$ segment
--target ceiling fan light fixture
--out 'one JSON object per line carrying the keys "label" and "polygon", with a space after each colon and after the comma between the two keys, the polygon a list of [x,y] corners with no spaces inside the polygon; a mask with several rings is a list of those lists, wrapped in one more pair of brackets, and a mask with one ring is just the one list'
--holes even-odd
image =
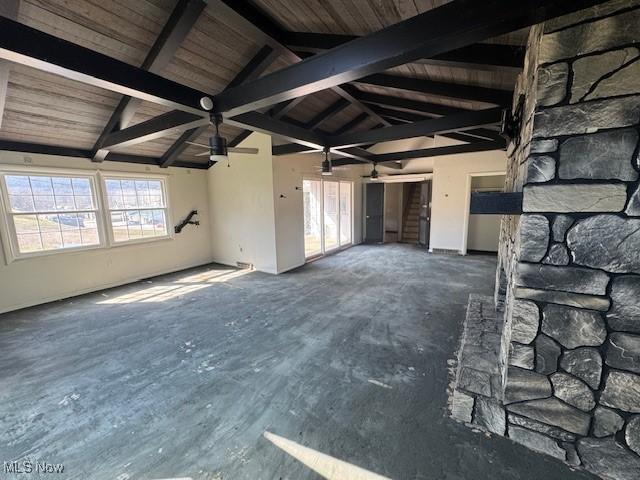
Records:
{"label": "ceiling fan light fixture", "polygon": [[322,175],[327,176],[333,175],[332,174],[332,166],[330,161],[325,159],[322,163]]}
{"label": "ceiling fan light fixture", "polygon": [[325,159],[322,163],[322,167],[321,174],[324,176],[328,176],[332,175],[332,166],[328,150],[325,150]]}
{"label": "ceiling fan light fixture", "polygon": [[219,156],[226,157],[228,154],[227,143],[226,138],[220,136],[217,134],[209,138],[210,153],[210,157],[215,156]]}

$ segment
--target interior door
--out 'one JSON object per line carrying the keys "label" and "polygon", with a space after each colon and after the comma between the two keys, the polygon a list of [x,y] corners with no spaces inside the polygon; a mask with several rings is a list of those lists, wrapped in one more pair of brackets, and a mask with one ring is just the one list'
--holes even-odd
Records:
{"label": "interior door", "polygon": [[431,203],[431,181],[428,181],[421,184],[420,214],[419,215],[419,244],[422,246],[429,247],[430,231]]}
{"label": "interior door", "polygon": [[366,202],[365,209],[366,213],[365,226],[365,243],[382,243],[384,232],[383,220],[384,202],[384,183],[368,183],[366,186]]}

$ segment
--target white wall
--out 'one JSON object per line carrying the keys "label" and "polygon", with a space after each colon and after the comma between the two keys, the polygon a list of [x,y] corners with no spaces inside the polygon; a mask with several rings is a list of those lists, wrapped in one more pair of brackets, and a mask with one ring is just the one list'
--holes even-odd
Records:
{"label": "white wall", "polygon": [[85,159],[5,152],[0,152],[0,165],[25,165],[25,157],[31,160],[31,165],[57,168],[129,172],[144,172],[167,175],[168,192],[173,223],[178,223],[193,209],[199,210],[200,227],[189,226],[173,239],[163,240],[140,244],[73,252],[58,252],[43,256],[16,260],[8,264],[4,256],[0,257],[0,312],[6,311],[64,298],[130,282],[156,275],[208,263],[211,259],[209,217],[207,191],[207,179],[205,171],[173,168],[163,169],[148,166],[109,162],[95,164]]}
{"label": "white wall", "polygon": [[[320,178],[320,172],[319,168],[323,159],[323,155],[319,154],[299,154],[273,157],[274,193],[278,274],[299,266],[305,264],[304,247],[304,217],[302,193],[302,181],[304,177],[311,177]],[[353,182],[353,243],[360,243],[362,239],[362,183],[363,167],[357,166],[335,168],[332,176],[326,179],[348,180]]]}
{"label": "white wall", "polygon": [[469,219],[468,238],[467,249],[486,252],[498,252],[499,234],[501,215],[471,215]]}
{"label": "white wall", "polygon": [[260,153],[256,155],[238,154],[230,154],[230,168],[224,163],[219,163],[208,170],[212,255],[215,262],[235,266],[238,262],[251,263],[258,270],[270,273],[277,273],[275,218],[272,157],[271,152],[271,138],[267,135],[255,133],[242,142],[242,147],[257,147]]}

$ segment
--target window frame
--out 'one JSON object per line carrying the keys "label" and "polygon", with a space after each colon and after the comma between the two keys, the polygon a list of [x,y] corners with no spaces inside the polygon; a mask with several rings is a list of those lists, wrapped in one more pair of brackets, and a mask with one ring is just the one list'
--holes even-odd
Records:
{"label": "window frame", "polygon": [[[62,254],[70,254],[84,251],[100,249],[105,247],[107,238],[102,213],[100,187],[96,172],[90,171],[50,168],[28,167],[17,166],[0,166],[0,212],[3,218],[0,222],[0,234],[7,264],[20,260]],[[96,217],[96,225],[99,242],[94,245],[84,245],[29,252],[20,252],[14,216],[34,214],[44,214],[40,212],[13,213],[11,207],[6,179],[10,175],[79,178],[85,178],[89,180],[91,186],[94,205],[94,210],[75,210],[71,212],[93,212]],[[64,213],[64,211],[52,213]]]}
{"label": "window frame", "polygon": [[[109,246],[113,248],[118,247],[174,239],[175,234],[171,212],[169,195],[166,175],[137,172],[113,172],[102,171],[100,174],[100,190],[103,209],[103,219]],[[107,179],[114,179],[123,180],[127,179],[134,180],[153,180],[160,181],[162,191],[164,199],[164,207],[130,209],[133,210],[163,210],[165,213],[165,220],[168,234],[159,236],[145,237],[123,241],[116,241],[111,220],[111,211],[125,211],[128,209],[111,209],[109,206],[109,199],[106,184]]]}

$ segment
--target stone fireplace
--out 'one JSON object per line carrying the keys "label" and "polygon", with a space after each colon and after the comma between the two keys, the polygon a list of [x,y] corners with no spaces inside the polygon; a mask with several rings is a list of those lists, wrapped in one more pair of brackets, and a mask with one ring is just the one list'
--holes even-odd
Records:
{"label": "stone fireplace", "polygon": [[[483,362],[476,357],[480,345],[461,345],[456,385],[452,400],[452,416],[496,433],[608,479],[627,480],[640,479],[640,93],[640,1],[614,1],[537,26],[531,29],[524,69],[516,89],[514,104],[522,104],[522,119],[519,137],[510,143],[506,191],[523,193],[522,216],[503,216],[495,299],[472,297],[464,330],[483,329]],[[480,338],[466,333],[463,338]]]}

